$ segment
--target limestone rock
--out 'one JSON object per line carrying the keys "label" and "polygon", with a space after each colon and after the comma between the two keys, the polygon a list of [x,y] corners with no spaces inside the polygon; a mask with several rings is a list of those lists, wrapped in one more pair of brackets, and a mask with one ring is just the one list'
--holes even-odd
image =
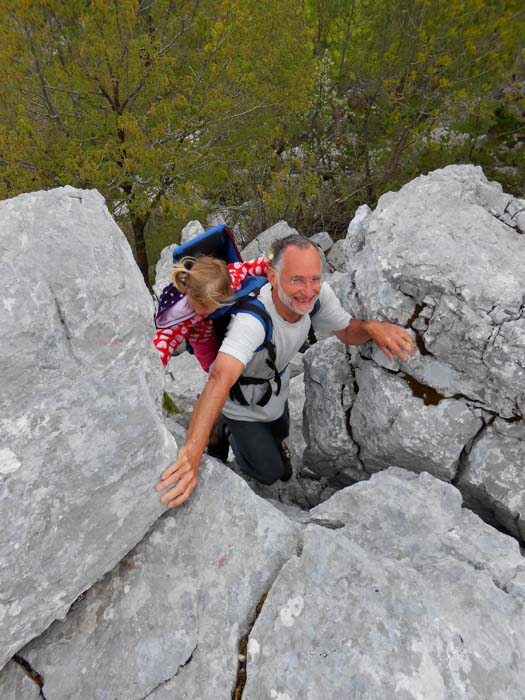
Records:
{"label": "limestone rock", "polygon": [[[189,502],[179,509],[167,512],[138,546],[75,604],[64,621],[55,623],[45,634],[22,650],[21,655],[44,679],[43,692],[47,700],[63,700],[85,698],[138,700],[147,696],[153,700],[180,698],[211,700],[230,699],[236,683],[240,640],[247,631],[259,600],[270,587],[281,566],[297,549],[298,528],[274,508],[251,493],[243,481],[213,459],[202,465],[197,488]],[[2,694],[2,700],[14,700],[18,696]]]}
{"label": "limestone rock", "polygon": [[485,407],[507,418],[522,414],[525,398],[525,320],[523,306],[523,280],[525,276],[525,243],[512,212],[519,214],[520,202],[486,179],[479,167],[465,165],[448,167],[417,178],[397,191],[382,195],[374,212],[359,209],[357,220],[351,224],[346,242],[347,265],[353,288],[353,308],[363,308],[363,317],[383,319],[410,325],[418,332],[421,354],[429,354],[452,370],[449,374],[450,393],[462,393],[454,384],[455,372],[473,387],[476,397],[482,396]]}
{"label": "limestone rock", "polygon": [[169,360],[166,370],[165,379],[165,390],[176,406],[178,413],[178,421],[182,424],[187,426],[195,404],[206,384],[209,376],[203,369],[194,355],[184,351]]}
{"label": "limestone rock", "polygon": [[0,671],[0,697],[5,700],[41,700],[40,686],[29,675],[23,668],[23,667],[14,661],[9,661],[2,671]]}
{"label": "limestone rock", "polygon": [[329,269],[333,271],[346,271],[345,246],[345,240],[337,240],[334,244],[330,250],[327,255],[327,261]]}
{"label": "limestone rock", "polygon": [[291,227],[284,221],[280,221],[260,234],[244,248],[242,249],[241,253],[243,260],[247,260],[255,258],[262,255],[266,256],[270,253],[273,242],[284,238],[293,234],[297,234],[297,231]]}
{"label": "limestone rock", "polygon": [[293,558],[283,567],[251,632],[248,644],[247,684],[243,696],[246,700],[310,700],[360,697],[369,700],[392,698],[453,698],[457,700],[522,700],[525,685],[524,590],[517,584],[523,578],[523,561],[516,542],[492,529],[462,507],[458,490],[425,474],[416,477],[400,470],[390,470],[342,491],[311,513],[319,525],[309,525],[301,555]]}
{"label": "limestone rock", "polygon": [[304,357],[306,394],[309,398],[305,405],[304,418],[304,433],[307,446],[304,457],[305,461],[318,475],[330,478],[337,477],[341,484],[345,485],[365,476],[358,455],[358,448],[349,434],[348,417],[355,398],[354,378],[345,346],[337,338],[333,337],[316,344],[306,352]]}
{"label": "limestone rock", "polygon": [[0,432],[0,519],[2,523],[0,538],[0,667],[24,644],[66,613],[72,602],[119,561],[138,542],[163,510],[153,489],[159,472],[176,456],[176,445],[164,426],[160,410],[162,370],[151,341],[153,333],[153,305],[128,244],[97,192],[66,188],[18,196],[0,203],[0,260],[4,302],[0,310],[2,381]]}
{"label": "limestone rock", "polygon": [[358,309],[351,308],[351,289],[349,276],[342,272],[335,271],[327,274],[324,278],[336,295],[345,310],[354,318],[361,318],[361,316]]}
{"label": "limestone rock", "polygon": [[522,421],[510,423],[498,418],[482,432],[465,459],[465,465],[457,484],[474,510],[481,506],[482,511],[487,508],[495,514],[496,520],[521,541],[525,541],[525,423]]}
{"label": "limestone rock", "polygon": [[351,411],[350,426],[352,437],[359,446],[359,458],[367,471],[375,471],[394,465],[415,471],[426,471],[449,482],[455,477],[462,451],[481,429],[484,423],[463,399],[441,399],[435,405],[421,396],[414,395],[408,376],[391,374],[369,362],[363,362],[361,367],[356,370],[356,379],[359,390]]}
{"label": "limestone rock", "polygon": [[187,223],[182,230],[181,235],[181,244],[187,243],[194,238],[203,233],[205,230],[201,223],[197,220],[194,220]]}
{"label": "limestone rock", "polygon": [[161,251],[161,254],[155,268],[155,282],[153,286],[153,291],[157,301],[160,298],[162,291],[171,281],[171,271],[173,267],[173,252],[177,245],[178,244],[173,244],[166,247]]}
{"label": "limestone rock", "polygon": [[[371,343],[359,347],[360,363],[370,360],[383,370],[364,369],[356,374],[359,391],[345,435],[356,448],[353,456],[348,448],[346,452],[360,468],[372,471],[394,464],[418,471],[424,469],[448,481],[456,477],[460,463],[469,464],[468,453],[478,430],[495,416],[521,422],[525,413],[525,309],[523,303],[523,281],[525,277],[525,239],[521,229],[522,201],[503,192],[501,186],[487,180],[478,166],[451,166],[417,178],[402,188],[381,197],[375,210],[360,206],[345,238],[347,282],[337,293],[353,317],[396,322],[408,328],[417,342],[417,354],[405,361],[389,359]],[[497,488],[485,490],[478,466],[473,484],[462,478],[459,483],[468,501],[510,531],[524,537],[513,505],[519,478],[509,476],[525,458],[524,441],[505,442],[506,476]],[[332,442],[329,430],[321,424],[344,383],[336,379],[305,427],[307,443],[323,458],[311,467],[319,473],[340,471],[341,453],[330,455]],[[504,495],[503,482],[508,483],[508,493]]]}
{"label": "limestone rock", "polygon": [[334,244],[333,240],[328,232],[320,232],[310,236],[310,240],[314,243],[320,248],[322,252],[326,254],[330,250]]}

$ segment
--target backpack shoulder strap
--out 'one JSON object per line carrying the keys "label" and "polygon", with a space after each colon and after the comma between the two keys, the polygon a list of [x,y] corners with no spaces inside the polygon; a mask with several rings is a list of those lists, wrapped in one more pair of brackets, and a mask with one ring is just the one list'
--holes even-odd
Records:
{"label": "backpack shoulder strap", "polygon": [[313,309],[309,313],[310,318],[313,319],[314,316],[319,312],[321,304],[320,303],[320,299],[318,298],[315,303]]}
{"label": "backpack shoulder strap", "polygon": [[[259,319],[265,330],[265,335],[264,342],[258,347],[256,351],[266,350],[268,355],[266,359],[266,364],[270,368],[274,375],[273,379],[276,385],[276,396],[280,393],[282,383],[281,380],[281,375],[276,366],[276,350],[275,345],[272,340],[273,332],[273,324],[270,315],[260,300],[255,296],[249,296],[240,300],[232,313],[247,313]],[[266,385],[265,393],[257,403],[260,406],[265,406],[270,400],[272,393],[272,389],[271,380],[255,377],[249,377],[241,375],[230,391],[230,398],[242,405],[249,405],[246,400],[242,391],[242,385]],[[258,296],[258,289],[256,293]]]}
{"label": "backpack shoulder strap", "polygon": [[264,328],[265,334],[263,343],[257,348],[257,352],[261,350],[269,343],[273,345],[272,341],[273,331],[273,323],[271,317],[262,303],[256,296],[248,296],[240,299],[235,305],[231,312],[231,315],[236,315],[240,313],[246,313],[258,319]]}
{"label": "backpack shoulder strap", "polygon": [[320,309],[320,301],[321,300],[317,299],[311,312],[309,312],[310,320],[311,321],[307,339],[303,345],[298,352],[305,352],[309,347],[317,342],[317,339],[313,325],[313,317],[317,314]]}

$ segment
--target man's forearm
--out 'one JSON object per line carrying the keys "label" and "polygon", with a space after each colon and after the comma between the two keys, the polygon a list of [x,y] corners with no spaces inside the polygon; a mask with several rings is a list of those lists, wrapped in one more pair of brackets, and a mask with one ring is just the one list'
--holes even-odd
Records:
{"label": "man's forearm", "polygon": [[206,447],[213,427],[223,407],[229,392],[229,386],[218,379],[212,374],[207,383],[194,408],[190,421],[186,440],[186,444],[193,452],[202,454]]}
{"label": "man's forearm", "polygon": [[178,507],[190,497],[197,483],[199,464],[203,453],[207,445],[212,428],[223,407],[230,389],[242,372],[243,364],[234,358],[223,354],[219,352],[215,365],[204,389],[194,408],[185,445],[178,452],[176,461],[164,470],[156,487],[157,492],[164,492],[160,500],[170,507]]}
{"label": "man's forearm", "polygon": [[370,324],[379,323],[376,321],[364,321],[356,319],[352,319],[346,328],[336,333],[337,337],[344,343],[348,345],[359,345],[367,342],[373,338],[369,331],[368,328]]}
{"label": "man's forearm", "polygon": [[382,322],[374,320],[367,321],[363,321],[352,319],[347,327],[343,330],[336,333],[336,336],[344,343],[348,345],[358,345],[373,340],[377,347],[384,352],[388,359],[392,361],[395,355],[402,360],[406,360],[409,355],[413,355],[416,348],[416,344],[414,340],[406,329],[398,325],[387,322]]}
{"label": "man's forearm", "polygon": [[206,447],[213,427],[223,407],[232,386],[242,373],[244,366],[239,360],[219,352],[218,356],[207,383],[201,395],[195,405],[190,422],[186,441],[186,445],[192,453],[200,458]]}

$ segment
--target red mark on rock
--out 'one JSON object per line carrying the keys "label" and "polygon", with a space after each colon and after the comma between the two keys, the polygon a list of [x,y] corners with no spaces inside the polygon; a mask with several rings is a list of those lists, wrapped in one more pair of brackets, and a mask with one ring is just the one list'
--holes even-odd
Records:
{"label": "red mark on rock", "polygon": [[226,562],[226,557],[225,555],[221,557],[218,562],[218,568],[223,568]]}

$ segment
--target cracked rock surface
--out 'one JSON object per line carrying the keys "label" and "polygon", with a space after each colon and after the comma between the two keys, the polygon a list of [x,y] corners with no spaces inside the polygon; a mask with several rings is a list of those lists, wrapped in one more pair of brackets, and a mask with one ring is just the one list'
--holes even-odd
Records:
{"label": "cracked rock surface", "polygon": [[522,700],[525,683],[525,613],[525,567],[516,542],[482,522],[477,516],[461,508],[461,496],[455,488],[426,474],[417,476],[401,469],[390,469],[342,491],[310,512],[319,525],[326,519],[327,527],[311,525],[306,529],[302,554],[292,558],[282,569],[251,632],[248,647],[247,683],[242,700],[306,700],[356,698],[371,700],[422,698],[426,700]]}
{"label": "cracked rock surface", "polygon": [[[143,540],[109,573],[76,602],[64,621],[54,623],[46,633],[20,651],[20,655],[43,677],[45,700],[89,699],[106,700],[128,700],[181,698],[211,700],[230,699],[236,680],[239,639],[247,632],[248,623],[262,594],[269,589],[281,565],[298,550],[298,527],[266,502],[253,494],[240,478],[211,458],[202,467],[198,486],[188,504],[163,516]],[[15,700],[19,696],[6,694],[0,676],[0,697],[4,700]]]}
{"label": "cracked rock surface", "polygon": [[72,602],[119,561],[143,536],[162,511],[151,484],[176,454],[176,444],[164,426],[160,410],[162,368],[151,343],[153,305],[124,235],[110,216],[99,193],[66,187],[20,196],[0,203],[0,258],[3,299],[0,311],[2,370],[2,393],[0,399],[0,667],[22,646],[67,612]]}
{"label": "cracked rock surface", "polygon": [[[0,642],[0,699],[5,700],[196,700],[229,700],[240,676],[239,643],[248,634],[248,679],[243,699],[304,700],[359,698],[370,700],[523,700],[525,641],[525,566],[517,543],[462,507],[459,490],[444,482],[453,478],[469,500],[523,540],[524,445],[523,418],[523,297],[517,298],[516,278],[522,268],[523,207],[474,169],[463,166],[435,172],[382,199],[375,213],[363,207],[351,224],[347,244],[357,267],[333,278],[347,309],[371,309],[386,318],[404,319],[417,338],[419,354],[409,361],[390,363],[372,347],[349,352],[333,338],[317,344],[305,354],[306,439],[299,433],[305,394],[299,363],[290,389],[291,448],[295,474],[290,482],[254,492],[228,468],[206,457],[194,496],[181,509],[165,513],[152,486],[177,451],[160,414],[163,370],[152,344],[152,303],[126,243],[97,193],[65,188],[20,197],[0,204],[2,280],[7,284],[0,319],[4,365],[0,442]],[[166,387],[181,411],[169,417],[178,442],[205,376],[188,354],[172,359]],[[401,215],[409,206],[395,200],[406,190],[419,206],[428,188],[426,210],[440,202],[431,239],[425,227],[421,245],[403,228]],[[471,274],[453,267],[478,265],[467,239],[482,238],[481,265]],[[426,247],[444,256],[435,271],[426,259]],[[394,201],[392,227],[380,207]],[[494,253],[493,280],[475,278],[489,275],[489,254]],[[310,512],[305,510],[356,480]],[[495,240],[506,250],[500,266]],[[454,196],[470,213],[462,217]],[[455,218],[445,219],[449,201]],[[412,471],[387,467],[393,461]],[[275,499],[275,507],[255,494]],[[482,231],[495,225],[497,236]],[[20,662],[7,661],[17,650]]]}
{"label": "cracked rock surface", "polygon": [[297,230],[293,228],[285,221],[281,220],[269,228],[264,231],[251,241],[248,245],[243,248],[241,252],[243,260],[249,260],[262,255],[266,256],[270,253],[273,242],[294,234],[297,234]]}
{"label": "cracked rock surface", "polygon": [[359,391],[352,410],[350,422],[354,439],[360,446],[360,457],[367,470],[374,471],[393,465],[401,465],[414,471],[427,471],[450,482],[455,476],[464,445],[476,435],[484,424],[464,400],[444,399],[436,405],[425,405],[423,399],[414,396],[407,382],[402,376],[386,372],[372,362],[364,362],[355,370]]}
{"label": "cracked rock surface", "polygon": [[9,661],[0,672],[0,689],[1,697],[6,699],[11,698],[14,700],[39,700],[41,697],[39,686],[33,681],[22,667],[14,661]]}
{"label": "cracked rock surface", "polygon": [[357,446],[349,433],[348,424],[348,414],[354,402],[356,393],[353,372],[345,346],[337,338],[331,337],[309,348],[304,357],[305,377],[305,392],[308,396],[304,413],[304,432],[307,446],[305,454],[305,462],[319,475],[331,478],[337,475],[340,481],[348,479],[345,485],[359,478],[359,472],[362,472]]}
{"label": "cracked rock surface", "polygon": [[525,305],[523,286],[525,275],[525,239],[521,230],[509,225],[505,213],[519,206],[519,201],[503,192],[499,184],[487,181],[480,167],[460,165],[445,168],[417,178],[398,191],[382,195],[374,212],[362,210],[351,227],[346,241],[347,267],[353,283],[352,305],[361,311],[364,317],[388,320],[416,328],[426,352],[472,381],[484,397],[483,402],[506,418],[522,414],[525,388]]}
{"label": "cracked rock surface", "polygon": [[[309,466],[320,475],[329,474],[332,481],[358,480],[391,464],[418,472],[425,470],[442,479],[457,482],[469,504],[476,503],[478,511],[524,540],[523,505],[518,495],[525,491],[525,442],[521,439],[499,439],[496,453],[488,455],[484,430],[495,419],[508,421],[515,433],[523,429],[525,402],[525,240],[523,225],[525,202],[503,192],[499,184],[488,181],[479,167],[460,165],[437,170],[381,197],[374,211],[363,205],[350,225],[345,243],[348,291],[344,293],[346,307],[358,318],[386,320],[407,326],[417,343],[416,356],[391,362],[376,347],[362,346],[346,368],[334,360],[333,349],[324,343],[309,350],[305,379],[310,404],[304,426]],[[495,461],[497,474],[491,477],[488,461]],[[341,431],[345,412],[347,420],[345,433]],[[468,456],[475,440],[476,452]]]}
{"label": "cracked rock surface", "polygon": [[498,418],[485,428],[466,457],[464,466],[458,484],[468,501],[472,502],[473,509],[480,505],[494,511],[497,521],[503,524],[507,530],[520,540],[525,542],[525,423],[521,421],[512,424]]}

